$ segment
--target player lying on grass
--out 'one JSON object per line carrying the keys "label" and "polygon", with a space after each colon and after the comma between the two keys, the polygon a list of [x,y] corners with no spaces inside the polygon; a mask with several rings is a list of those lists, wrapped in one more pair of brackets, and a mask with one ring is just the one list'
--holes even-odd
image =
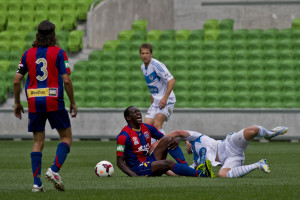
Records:
{"label": "player lying on grass", "polygon": [[[205,165],[203,164],[199,165],[196,169],[190,168],[187,164],[180,148],[172,137],[165,136],[153,126],[148,124],[142,123],[142,115],[138,108],[131,106],[124,111],[124,117],[128,124],[122,130],[117,139],[117,165],[123,172],[129,176],[160,176],[170,170],[174,172],[175,174],[183,176],[208,177],[214,176],[215,175],[210,173],[212,167],[209,161]],[[149,148],[151,144],[151,137],[159,140],[159,143],[151,154],[149,154]],[[178,155],[177,160],[176,158],[177,163],[166,159],[168,151],[172,151],[173,155]]]}
{"label": "player lying on grass", "polygon": [[229,133],[224,140],[216,140],[200,133],[194,131],[176,130],[166,135],[173,138],[178,137],[184,138],[186,141],[186,146],[188,153],[193,154],[194,158],[194,165],[198,165],[205,162],[206,158],[210,160],[213,166],[222,165],[222,166],[218,173],[218,177],[229,177],[227,178],[241,177],[247,174],[255,169],[259,169],[266,173],[271,173],[268,165],[266,159],[262,159],[255,163],[248,165],[243,165],[245,160],[245,156],[244,152],[247,148],[250,142],[256,137],[263,137],[267,139],[270,139],[276,136],[281,135],[287,132],[288,128],[284,126],[280,126],[273,129],[269,131],[263,127],[259,126],[250,126],[252,127],[245,128],[237,132]]}

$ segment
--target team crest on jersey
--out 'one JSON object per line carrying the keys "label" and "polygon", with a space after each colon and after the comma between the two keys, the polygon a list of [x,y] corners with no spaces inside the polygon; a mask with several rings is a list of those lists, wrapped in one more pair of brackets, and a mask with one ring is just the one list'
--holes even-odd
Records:
{"label": "team crest on jersey", "polygon": [[149,75],[149,78],[152,82],[154,78],[152,75]]}
{"label": "team crest on jersey", "polygon": [[144,134],[144,136],[147,138],[145,139],[149,139],[149,137],[150,137],[148,132],[146,131]]}
{"label": "team crest on jersey", "polygon": [[136,137],[134,137],[132,138],[134,145],[138,145],[139,143],[138,138]]}

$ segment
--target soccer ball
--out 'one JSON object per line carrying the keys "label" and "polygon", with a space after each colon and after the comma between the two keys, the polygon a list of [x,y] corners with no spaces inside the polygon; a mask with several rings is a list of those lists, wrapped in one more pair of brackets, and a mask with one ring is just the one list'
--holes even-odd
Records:
{"label": "soccer ball", "polygon": [[95,169],[95,174],[99,177],[108,177],[112,176],[114,172],[114,168],[112,164],[108,161],[100,161],[100,162],[96,164]]}

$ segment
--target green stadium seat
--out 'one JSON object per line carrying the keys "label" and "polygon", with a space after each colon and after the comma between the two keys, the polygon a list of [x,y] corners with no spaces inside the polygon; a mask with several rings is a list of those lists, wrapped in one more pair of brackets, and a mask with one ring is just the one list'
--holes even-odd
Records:
{"label": "green stadium seat", "polygon": [[262,54],[263,58],[263,59],[268,60],[274,60],[278,59],[278,57],[280,53],[275,49],[270,49],[272,50],[268,50],[264,51],[263,56]]}
{"label": "green stadium seat", "polygon": [[126,51],[124,52],[129,51],[130,51],[130,45],[131,41],[124,41],[126,40],[122,41],[119,42],[117,47],[117,51]]}
{"label": "green stadium seat", "polygon": [[247,30],[249,29],[238,29],[234,31],[232,37],[232,39],[236,40],[243,39],[247,39],[247,35],[249,31]]}
{"label": "green stadium seat", "polygon": [[23,52],[21,51],[11,51],[9,55],[8,60],[13,61],[11,62],[16,61],[17,62],[15,66],[17,67],[19,63],[20,58],[21,59]]}
{"label": "green stadium seat", "polygon": [[247,49],[250,50],[257,50],[262,49],[262,40],[258,39],[254,39],[249,41],[248,41],[247,45]]}
{"label": "green stadium seat", "polygon": [[221,62],[228,61],[232,60],[233,58],[233,51],[229,49],[227,50],[225,50],[218,52],[217,57],[217,59],[221,61]]}
{"label": "green stadium seat", "polygon": [[291,38],[292,34],[292,29],[280,29],[277,35],[277,39],[282,40],[283,39],[287,39]]}
{"label": "green stadium seat", "polygon": [[87,14],[90,8],[90,4],[87,3],[82,1],[76,1],[78,2],[73,2],[75,3],[78,19],[78,20],[82,20],[83,21],[87,19]]}
{"label": "green stadium seat", "polygon": [[203,28],[205,31],[210,30],[214,30],[218,29],[218,27],[219,21],[216,19],[209,19],[207,20],[206,20],[203,26]]}
{"label": "green stadium seat", "polygon": [[186,40],[182,40],[180,41],[176,41],[174,45],[174,49],[177,51],[177,50],[181,51],[182,50],[188,50],[190,46],[190,42]]}
{"label": "green stadium seat", "polygon": [[118,36],[118,40],[121,40],[119,41],[124,40],[131,40],[134,32],[133,30],[123,30],[119,32]]}
{"label": "green stadium seat", "polygon": [[219,30],[213,29],[207,29],[209,30],[205,30],[204,33],[204,40],[206,41],[213,40],[217,40],[219,36],[220,32]]}
{"label": "green stadium seat", "polygon": [[73,30],[75,31],[71,31],[68,39],[68,47],[70,52],[79,52],[77,51],[81,50],[82,46],[82,40],[84,32],[80,30]]}
{"label": "green stadium seat", "polygon": [[274,39],[276,38],[279,31],[277,30],[279,29],[273,28],[269,29],[266,29],[262,34],[262,39],[265,40]]}
{"label": "green stadium seat", "polygon": [[72,1],[65,1],[60,4],[62,4],[61,6],[61,10],[62,8],[63,12],[71,12],[75,13],[77,12],[76,8],[76,4]]}
{"label": "green stadium seat", "polygon": [[117,62],[121,62],[128,61],[131,59],[130,56],[130,54],[128,52],[124,51],[118,51],[120,52],[116,52],[116,58]]}
{"label": "green stadium seat", "polygon": [[203,41],[204,37],[204,31],[202,30],[192,30],[189,36],[189,40],[192,41]]}
{"label": "green stadium seat", "polygon": [[10,41],[4,40],[0,40],[0,51],[10,51]]}
{"label": "green stadium seat", "polygon": [[232,43],[232,50],[238,51],[242,50],[246,50],[247,49],[248,41],[247,39],[237,39],[239,40],[234,40]]}
{"label": "green stadium seat", "polygon": [[222,40],[220,41],[225,40],[227,41],[232,39],[233,35],[233,30],[221,30],[218,37],[218,40]]}
{"label": "green stadium seat", "polygon": [[12,13],[13,12],[20,12],[21,10],[21,6],[20,2],[12,1],[8,1],[7,6],[7,10]]}
{"label": "green stadium seat", "polygon": [[[188,60],[193,61],[198,61],[196,62],[202,61],[203,57],[203,51],[199,50],[198,51],[196,50],[191,52],[188,54]],[[196,64],[199,65],[199,64],[200,63]]]}
{"label": "green stadium seat", "polygon": [[143,42],[147,40],[147,32],[143,30],[139,30],[141,31],[134,31],[134,32],[131,39],[135,41],[141,41]]}
{"label": "green stadium seat", "polygon": [[147,24],[148,24],[147,20],[137,20],[133,22],[132,25],[132,30],[137,31],[147,31]]}
{"label": "green stadium seat", "polygon": [[49,14],[48,10],[38,10],[36,11],[35,11],[33,15],[34,17],[34,24],[36,28],[37,28],[40,23],[41,22],[48,19],[50,17],[48,16]]}
{"label": "green stadium seat", "polygon": [[33,13],[35,10],[35,4],[31,2],[27,1],[23,1],[21,4],[21,9],[24,13],[24,11],[28,12],[28,11]]}
{"label": "green stadium seat", "polygon": [[130,44],[130,51],[134,51],[139,52],[140,47],[142,43],[140,42],[142,41],[131,41]]}
{"label": "green stadium seat", "polygon": [[161,37],[162,31],[160,30],[151,30],[147,32],[147,41],[152,42],[150,41],[155,41],[160,40],[160,35]]}
{"label": "green stadium seat", "polygon": [[203,48],[203,46],[205,42],[200,40],[194,40],[193,42],[193,40],[188,43],[188,46],[189,44],[188,49],[193,52],[194,51],[201,51]]}
{"label": "green stadium seat", "polygon": [[[6,22],[7,18],[6,20],[6,16],[7,15],[3,14],[1,15],[0,16],[0,32],[5,30]],[[2,10],[1,13],[3,13]]]}
{"label": "green stadium seat", "polygon": [[141,60],[140,55],[138,51],[133,51],[129,52],[129,57],[131,62],[133,62]]}
{"label": "green stadium seat", "polygon": [[272,50],[277,48],[277,40],[275,39],[267,39],[269,40],[264,40],[262,43],[262,48],[265,50]]}
{"label": "green stadium seat", "polygon": [[89,55],[89,59],[90,61],[94,61],[95,60],[96,61],[100,61],[102,57],[102,54],[105,52],[102,50],[93,50]]}
{"label": "green stadium seat", "polygon": [[213,40],[214,41],[205,41],[202,46],[202,49],[206,51],[211,50],[217,50],[218,44],[218,42]]}
{"label": "green stadium seat", "polygon": [[9,60],[10,52],[8,51],[0,51],[0,60]]}
{"label": "green stadium seat", "polygon": [[104,43],[103,47],[103,51],[105,52],[110,51],[116,51],[118,46],[119,42],[118,40],[108,40]]}
{"label": "green stadium seat", "polygon": [[224,19],[222,20],[221,20],[218,26],[218,29],[223,30],[233,30],[234,22],[234,20],[232,19]]}
{"label": "green stadium seat", "polygon": [[0,9],[1,13],[3,13],[7,12],[7,3],[2,1],[0,3]]}
{"label": "green stadium seat", "polygon": [[10,61],[8,60],[0,60],[0,71],[8,71],[10,66]]}
{"label": "green stadium seat", "polygon": [[262,37],[263,31],[264,33],[263,29],[252,29],[250,30],[249,30],[247,35],[247,39],[252,40],[257,39],[261,39]]}
{"label": "green stadium seat", "polygon": [[169,40],[173,41],[171,40],[175,40],[176,31],[174,30],[164,30],[161,35],[160,40],[162,41]]}
{"label": "green stadium seat", "polygon": [[104,61],[115,61],[116,59],[116,57],[115,52],[111,51],[106,51],[108,52],[104,52],[101,56],[101,60]]}
{"label": "green stadium seat", "polygon": [[296,39],[296,41],[300,39],[300,30],[298,29],[294,30],[293,30],[291,34],[291,38],[295,41]]}
{"label": "green stadium seat", "polygon": [[77,27],[77,18],[76,13],[72,12],[73,11],[69,12],[65,11],[64,12],[62,15],[62,19],[63,29],[67,31],[71,31],[75,28]]}
{"label": "green stadium seat", "polygon": [[188,40],[191,33],[191,30],[185,29],[180,29],[182,30],[178,30],[176,33],[175,38],[176,41],[187,40]]}
{"label": "green stadium seat", "polygon": [[292,29],[295,30],[300,29],[300,18],[297,18],[293,20],[292,23]]}
{"label": "green stadium seat", "polygon": [[222,40],[218,41],[217,45],[217,49],[219,49],[221,51],[227,50],[231,50],[232,48],[232,44],[233,44],[231,40]]}
{"label": "green stadium seat", "polygon": [[287,39],[283,39],[277,42],[277,46],[276,44],[277,49],[282,50],[292,50],[294,42],[294,39],[288,38]]}
{"label": "green stadium seat", "polygon": [[48,5],[48,8],[50,12],[57,12],[57,13],[61,12],[62,8],[61,9],[62,4],[59,2],[54,1],[50,1]]}
{"label": "green stadium seat", "polygon": [[90,62],[87,60],[80,60],[74,64],[74,71],[87,71],[87,64]]}

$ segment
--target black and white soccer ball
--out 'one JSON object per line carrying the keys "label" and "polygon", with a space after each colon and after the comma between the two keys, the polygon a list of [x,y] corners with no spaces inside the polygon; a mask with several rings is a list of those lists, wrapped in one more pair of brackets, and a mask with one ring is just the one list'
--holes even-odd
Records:
{"label": "black and white soccer ball", "polygon": [[99,177],[108,177],[112,176],[114,172],[114,168],[112,164],[108,161],[101,161],[97,163],[95,167],[95,174]]}

